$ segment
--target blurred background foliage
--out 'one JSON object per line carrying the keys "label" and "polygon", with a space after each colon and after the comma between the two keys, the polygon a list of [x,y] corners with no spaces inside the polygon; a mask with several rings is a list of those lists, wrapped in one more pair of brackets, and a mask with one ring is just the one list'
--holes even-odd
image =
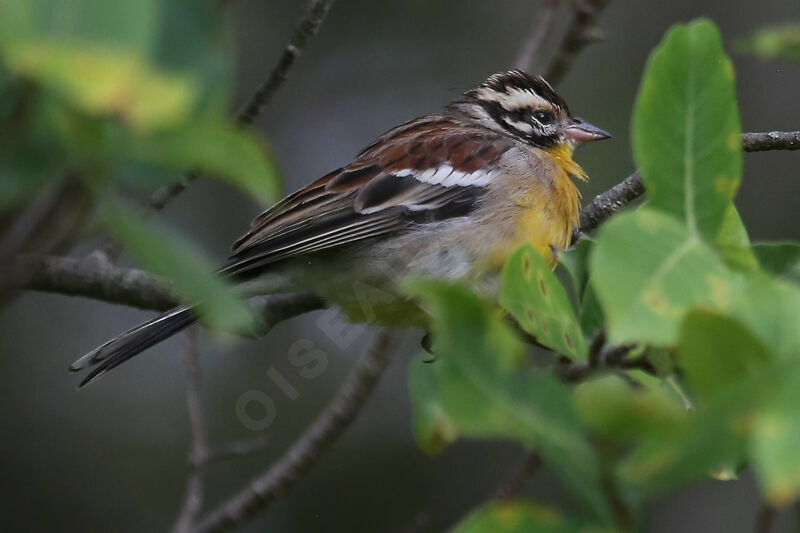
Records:
{"label": "blurred background foliage", "polygon": [[[536,270],[557,301],[541,297],[519,269],[507,279],[525,299],[505,302],[526,330],[577,361],[585,359],[587,343],[605,312],[613,342],[645,341],[674,351],[647,353],[662,378],[672,378],[676,354],[685,376],[680,383],[631,371],[641,390],[610,374],[569,389],[550,375],[518,373],[520,343],[483,303],[456,289],[428,287],[424,292],[439,311],[440,362],[427,366],[403,356],[419,351],[413,334],[358,422],[311,473],[267,515],[244,530],[440,531],[486,499],[533,446],[547,464],[522,495],[537,502],[488,507],[463,525],[463,531],[575,529],[614,522],[608,482],[626,505],[648,501],[645,528],[651,531],[749,531],[763,492],[776,505],[792,501],[798,489],[796,331],[798,263],[796,240],[797,155],[778,153],[746,155],[741,190],[731,206],[742,168],[737,149],[720,161],[697,161],[699,176],[726,178],[697,189],[695,221],[687,216],[686,189],[657,192],[646,209],[621,217],[572,256],[570,293],[540,264]],[[245,321],[244,308],[207,274],[252,217],[279,192],[277,160],[281,161],[290,191],[339,166],[382,131],[417,114],[431,111],[490,74],[510,67],[540,5],[529,0],[404,2],[341,1],[258,125],[259,133],[235,125],[231,118],[280,53],[302,6],[297,2],[174,0],[5,0],[0,6],[0,226],[7,227],[30,207],[70,191],[71,222],[45,251],[90,252],[109,234],[124,244],[123,264],[135,263],[171,279],[191,280],[175,288],[188,298],[209,294],[207,322],[225,328]],[[171,341],[80,395],[63,369],[78,354],[150,314],[51,295],[25,294],[0,310],[0,369],[4,382],[0,526],[5,530],[163,530],[170,526],[183,495],[188,436],[176,341]],[[695,142],[729,147],[741,121],[744,131],[798,130],[797,23],[800,7],[791,1],[617,2],[600,19],[608,39],[586,50],[560,88],[574,112],[615,133],[614,140],[577,155],[593,180],[583,190],[586,199],[619,181],[638,165],[651,191],[675,175],[673,151],[652,147],[653,124],[672,127],[681,115],[660,104],[673,93],[677,64],[688,61],[727,97],[683,102],[709,112]],[[253,434],[236,414],[236,401],[248,390],[264,391],[275,404],[277,416],[266,432],[271,445],[261,453],[212,468],[208,498],[218,501],[275,458],[325,403],[370,335],[366,327],[345,325],[327,311],[281,326],[258,343],[203,343],[204,397],[214,442]],[[713,37],[699,48],[674,52],[647,71],[630,134],[629,126],[647,55],[674,22],[707,15],[720,26],[726,47],[748,53],[733,56],[739,102],[731,107],[733,82],[713,60],[721,50]],[[681,247],[689,251],[660,287],[672,312],[667,325],[647,314],[649,303],[635,276],[657,271]],[[148,193],[179,178],[184,171],[204,176],[157,221],[145,219]],[[325,352],[326,370],[312,380],[299,374],[288,356],[300,340]],[[289,395],[266,376],[270,370],[284,376],[299,394]],[[548,323],[526,323],[525,302],[547,315]],[[686,416],[683,391],[689,390],[698,410]],[[730,484],[709,480],[712,471],[741,479]],[[781,514],[775,531],[790,525],[790,513]],[[651,499],[691,480],[690,488]],[[488,441],[455,440],[460,435],[492,438]],[[572,347],[553,332],[574,334]],[[746,457],[756,466],[739,472]]]}

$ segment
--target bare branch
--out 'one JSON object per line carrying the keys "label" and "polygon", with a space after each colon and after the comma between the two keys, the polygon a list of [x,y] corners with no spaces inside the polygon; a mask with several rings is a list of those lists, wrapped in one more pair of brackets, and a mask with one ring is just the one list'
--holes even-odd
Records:
{"label": "bare branch", "polygon": [[604,38],[601,32],[596,26],[597,19],[611,0],[581,0],[575,6],[572,20],[556,55],[551,62],[545,77],[553,85],[558,84],[571,67],[578,54],[589,44]]}
{"label": "bare branch", "polygon": [[771,533],[773,530],[775,519],[776,509],[772,506],[764,502],[760,507],[757,514],[754,526],[754,533]]}
{"label": "bare branch", "polygon": [[[179,301],[162,280],[141,270],[117,267],[112,263],[100,251],[81,259],[53,256],[24,255],[17,258],[11,269],[29,273],[23,288],[39,291],[86,297],[127,306],[162,311],[179,305]],[[264,334],[281,321],[308,312],[324,308],[328,305],[318,296],[307,293],[258,296],[250,299],[249,304],[262,319],[263,327],[259,334]]]}
{"label": "bare branch", "polygon": [[589,233],[595,229],[604,221],[623,207],[640,196],[645,192],[644,185],[638,170],[630,176],[607,191],[597,196],[581,210],[579,227],[573,231],[572,242],[575,243],[584,234]]}
{"label": "bare branch", "polygon": [[230,442],[211,449],[206,456],[206,464],[216,463],[235,458],[250,455],[264,450],[268,448],[270,444],[270,440],[266,435],[254,438],[235,441]]}
{"label": "bare branch", "polygon": [[534,61],[536,60],[543,43],[545,42],[553,27],[556,13],[558,9],[559,0],[542,0],[541,8],[536,13],[537,21],[532,27],[530,33],[526,39],[518,55],[515,65],[516,68],[525,71],[532,69]]}
{"label": "bare branch", "polygon": [[237,122],[246,125],[251,124],[263,110],[276,91],[287,79],[288,73],[310,40],[318,31],[328,14],[334,0],[312,0],[304,16],[298,24],[283,53],[265,81],[261,84],[248,102],[237,115]]}
{"label": "bare branch", "polygon": [[181,511],[172,529],[172,533],[190,533],[194,528],[194,524],[201,511],[204,497],[204,479],[205,467],[209,453],[207,435],[200,396],[200,372],[196,349],[196,333],[194,328],[190,328],[185,332],[186,342],[186,347],[182,355],[182,360],[185,370],[187,386],[186,393],[187,409],[191,433],[191,443],[189,453],[189,472],[184,500]]}
{"label": "bare branch", "polygon": [[[287,80],[289,72],[310,40],[315,36],[326,17],[334,0],[312,0],[305,14],[299,22],[278,61],[274,66],[266,80],[259,86],[249,100],[238,113],[234,121],[241,125],[251,125],[256,117],[261,114],[280,86]],[[197,178],[197,174],[190,172],[185,172],[179,180],[163,187],[154,192],[148,200],[147,205],[148,212],[160,211],[180,194]]]}
{"label": "bare branch", "polygon": [[[579,227],[573,232],[572,243],[577,242],[581,235],[586,234],[592,231],[613,214],[645,192],[644,184],[638,170],[630,176],[607,191],[597,196],[581,210]],[[774,131],[772,132],[744,133],[742,137],[743,151],[750,152],[780,150],[800,150],[800,131]]]}
{"label": "bare branch", "polygon": [[27,272],[28,276],[22,287],[31,290],[92,298],[102,301],[134,307],[161,311],[169,309],[179,304],[178,299],[162,280],[142,270],[117,267],[101,252],[96,252],[82,258],[41,255],[21,255],[15,260],[12,269],[19,272]]}
{"label": "bare branch", "polygon": [[800,131],[771,131],[773,132],[747,133],[743,133],[743,148],[745,151],[752,152],[776,150],[800,150]]}
{"label": "bare branch", "polygon": [[292,486],[299,478],[342,433],[355,418],[391,360],[392,353],[397,343],[398,335],[394,330],[381,330],[368,350],[360,358],[352,371],[329,404],[281,458],[266,471],[255,478],[241,491],[225,502],[200,523],[196,530],[201,533],[208,533],[228,530],[245,522],[256,513],[264,510],[273,504],[277,498]]}
{"label": "bare branch", "polygon": [[512,475],[507,481],[498,488],[493,498],[497,500],[511,499],[516,497],[525,485],[525,484],[536,472],[542,464],[541,456],[534,452],[527,453],[523,464]]}

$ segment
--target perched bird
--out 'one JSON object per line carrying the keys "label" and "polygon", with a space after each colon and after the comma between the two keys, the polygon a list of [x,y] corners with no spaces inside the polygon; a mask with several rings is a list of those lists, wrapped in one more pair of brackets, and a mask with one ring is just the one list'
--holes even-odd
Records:
{"label": "perched bird", "polygon": [[[586,174],[571,157],[577,143],[610,138],[607,132],[571,115],[565,102],[544,79],[516,70],[493,75],[436,113],[425,115],[392,129],[364,149],[351,163],[326,175],[284,199],[255,218],[249,231],[234,243],[228,264],[219,270],[219,275],[247,288],[248,294],[310,291],[341,307],[352,320],[391,325],[425,325],[426,317],[417,305],[400,291],[403,283],[414,278],[433,278],[467,283],[490,298],[497,290],[500,271],[507,256],[522,243],[530,243],[547,259],[554,263],[553,250],[565,248],[578,221],[581,194],[571,179],[587,180]],[[192,324],[197,318],[191,307],[183,306],[167,312],[105,343],[72,364],[71,371],[93,366],[81,386]]]}

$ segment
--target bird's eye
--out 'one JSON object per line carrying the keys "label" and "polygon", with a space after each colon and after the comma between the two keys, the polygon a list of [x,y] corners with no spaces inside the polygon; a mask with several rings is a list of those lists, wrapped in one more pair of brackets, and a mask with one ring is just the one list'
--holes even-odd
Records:
{"label": "bird's eye", "polygon": [[539,110],[532,113],[532,117],[542,125],[548,125],[554,123],[555,117],[552,112]]}

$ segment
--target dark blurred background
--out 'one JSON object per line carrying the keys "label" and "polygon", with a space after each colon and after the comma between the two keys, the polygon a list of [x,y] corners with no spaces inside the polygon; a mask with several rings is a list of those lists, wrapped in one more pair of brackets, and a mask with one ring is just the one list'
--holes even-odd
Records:
{"label": "dark blurred background", "polygon": [[[80,393],[65,368],[75,357],[151,314],[83,299],[28,292],[0,311],[0,373],[2,380],[0,463],[0,531],[162,531],[171,526],[184,494],[188,432],[179,339],[164,343]],[[494,72],[511,67],[540,3],[530,0],[408,0],[404,1],[340,0],[286,83],[257,124],[276,152],[290,191],[343,164],[381,132],[416,115],[432,111]],[[296,488],[245,531],[439,531],[491,494],[524,457],[521,449],[500,443],[460,442],[434,458],[421,453],[412,437],[406,366],[419,347],[420,332],[409,332],[374,396],[355,423]],[[367,327],[344,325],[328,310],[281,324],[267,337],[256,342],[200,337],[203,396],[212,444],[266,434],[270,444],[263,452],[210,467],[208,502],[216,502],[270,464],[324,406],[373,334]],[[608,39],[587,49],[558,89],[575,112],[615,134],[613,140],[588,147],[576,157],[593,179],[583,190],[586,200],[624,178],[633,170],[629,130],[632,106],[646,57],[671,24],[700,16],[716,20],[728,45],[763,25],[800,18],[800,2],[793,0],[648,2],[615,0],[600,19]],[[796,203],[800,190],[797,154],[774,152],[745,155],[745,177],[737,202],[753,239],[800,239]],[[650,507],[649,531],[750,532],[758,505],[757,487],[746,472],[738,482],[705,482]],[[301,11],[302,1],[234,0],[225,8],[238,61],[237,101],[243,101],[276,61]],[[800,66],[734,55],[744,131],[800,129]],[[260,206],[222,185],[199,182],[167,209],[163,216],[220,260]],[[327,366],[317,378],[304,379],[286,357],[297,340],[325,351]],[[253,421],[266,415],[254,402],[244,416],[236,410],[237,400],[250,391],[275,403],[275,419],[265,431],[253,431]],[[539,472],[525,491],[543,502],[559,501],[559,490],[548,472]],[[299,393],[292,399],[267,374],[283,376]],[[788,511],[780,515],[775,531],[789,531],[795,518]]]}

